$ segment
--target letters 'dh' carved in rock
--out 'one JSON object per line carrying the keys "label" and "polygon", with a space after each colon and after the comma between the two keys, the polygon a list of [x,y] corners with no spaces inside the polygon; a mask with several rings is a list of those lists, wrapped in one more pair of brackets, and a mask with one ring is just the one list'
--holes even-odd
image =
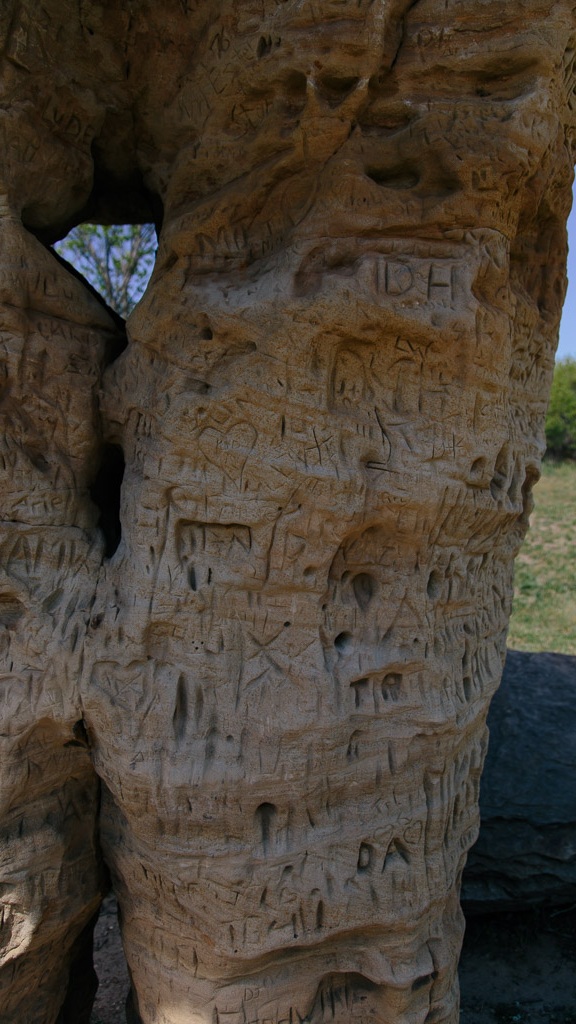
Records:
{"label": "letters 'dh' carved in rock", "polygon": [[[2,180],[0,245],[2,338],[1,726],[2,1023],[54,1024],[70,996],[70,967],[105,889],[105,861],[118,894],[132,985],[132,1016],[146,1024],[378,1022],[391,1024],[455,1024],[458,1014],[456,967],[462,929],[457,893],[466,853],[477,833],[477,788],[486,747],[486,710],[500,678],[510,604],[512,561],[525,530],[543,445],[542,425],[562,299],[574,140],[574,8],[568,0],[411,0],[170,0],[166,3],[13,0],[0,11]],[[47,247],[75,222],[143,220],[164,209],[155,273],[123,336],[117,320]]]}

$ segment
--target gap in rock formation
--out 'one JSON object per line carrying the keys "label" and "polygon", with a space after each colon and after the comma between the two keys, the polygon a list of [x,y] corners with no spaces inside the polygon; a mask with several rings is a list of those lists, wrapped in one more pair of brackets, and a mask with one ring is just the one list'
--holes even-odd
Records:
{"label": "gap in rock formation", "polygon": [[[113,362],[127,348],[126,320],[144,293],[154,269],[158,231],[152,221],[133,222],[126,221],[103,224],[95,221],[78,223],[64,238],[47,247],[52,256],[105,307],[117,330],[116,339],[108,344],[105,359],[106,366]],[[81,234],[75,233],[76,229],[83,229]]]}
{"label": "gap in rock formation", "polygon": [[51,246],[47,246],[50,253],[58,262],[62,266],[74,277],[103,305],[114,322],[116,333],[108,341],[105,359],[105,366],[115,361],[126,348],[128,343],[126,333],[125,320],[109,303],[94,284],[69,260]]}
{"label": "gap in rock formation", "polygon": [[162,199],[145,184],[141,171],[131,164],[130,159],[124,154],[128,166],[115,169],[109,166],[110,156],[95,139],[90,147],[93,169],[92,189],[85,203],[70,216],[62,219],[48,221],[42,204],[31,205],[22,209],[22,219],[24,226],[46,245],[51,245],[63,239],[76,226],[83,223],[110,225],[153,223],[159,237],[164,215]]}
{"label": "gap in rock formation", "polygon": [[[104,557],[109,560],[118,548],[122,535],[121,510],[121,491],[125,468],[124,452],[119,444],[105,441],[101,446],[99,463],[90,487],[90,496],[99,511],[97,526],[102,532],[105,544]],[[63,253],[47,242],[47,232],[30,229],[48,250],[57,262],[82,284],[98,302],[104,305],[116,329],[107,339],[103,368],[110,366],[128,347],[125,317],[114,307],[112,295],[102,295],[99,289],[96,270],[91,274],[90,260],[83,259],[81,252],[79,258],[80,267],[75,265],[73,247]],[[139,280],[133,294],[134,305],[142,297],[153,269],[154,259],[148,248],[138,259],[140,266]],[[120,279],[123,268],[108,259],[109,266],[103,269],[109,270],[111,293],[120,288]],[[142,213],[137,206],[135,210],[127,209],[126,220],[108,226],[121,229],[136,226],[152,225],[150,221],[140,224],[134,219],[130,220],[130,213]],[[93,251],[103,262],[108,258],[103,249],[98,253],[98,247],[102,240],[96,237],[100,225],[90,222],[89,226],[94,228],[94,241]],[[117,256],[121,260],[124,244],[120,233],[120,242],[114,243],[120,252]],[[154,227],[157,235],[159,221],[157,217]],[[131,241],[127,234],[126,253]],[[100,206],[106,207],[100,195]],[[91,207],[98,208],[98,203],[92,203]],[[114,273],[118,276],[118,284],[114,279]]]}

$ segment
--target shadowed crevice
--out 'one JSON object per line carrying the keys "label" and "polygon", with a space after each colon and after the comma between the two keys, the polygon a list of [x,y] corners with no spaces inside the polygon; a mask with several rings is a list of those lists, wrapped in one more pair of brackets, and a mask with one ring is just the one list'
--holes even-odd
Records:
{"label": "shadowed crevice", "polygon": [[124,454],[119,444],[108,443],[103,446],[100,466],[90,490],[90,497],[101,513],[97,524],[104,536],[105,544],[105,558],[111,558],[119,546],[122,534],[122,527],[120,514],[121,500],[121,491],[125,468]]}

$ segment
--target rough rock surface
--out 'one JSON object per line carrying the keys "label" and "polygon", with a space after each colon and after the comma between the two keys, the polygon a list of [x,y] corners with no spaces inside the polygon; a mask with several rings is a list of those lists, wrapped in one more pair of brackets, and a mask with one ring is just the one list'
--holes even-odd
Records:
{"label": "rough rock surface", "polygon": [[[2,297],[2,859],[5,932],[0,1020],[52,1024],[67,995],[69,969],[104,887],[100,848],[117,889],[133,989],[132,1016],[145,1024],[379,1021],[383,1024],[455,1024],[458,1017],[456,965],[462,930],[458,891],[465,855],[475,837],[487,707],[501,677],[514,557],[523,534],[542,447],[542,425],[562,298],[573,157],[575,13],[569,1],[445,0],[170,0],[166,3],[14,0],[1,6]],[[159,254],[149,289],[128,323],[127,349],[114,319],[44,246],[82,218],[145,219],[164,209]]]}
{"label": "rough rock surface", "polygon": [[490,741],[481,784],[480,800],[481,826],[478,840],[470,853],[463,879],[462,898],[470,909],[502,908],[544,903],[576,903],[576,689],[576,657],[550,653],[535,654],[508,651],[502,683],[493,700],[488,718]]}

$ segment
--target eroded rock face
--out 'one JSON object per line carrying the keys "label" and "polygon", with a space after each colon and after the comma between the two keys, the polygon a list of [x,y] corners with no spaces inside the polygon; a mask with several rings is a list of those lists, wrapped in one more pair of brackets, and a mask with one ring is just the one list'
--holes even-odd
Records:
{"label": "eroded rock face", "polygon": [[[568,3],[322,1],[120,4],[106,17],[101,5],[16,5],[4,22],[6,263],[4,592],[6,659],[6,889],[17,937],[6,944],[4,1020],[53,1021],[63,1000],[72,947],[102,891],[95,827],[119,897],[136,1014],[143,1023],[375,1021],[386,1024],[453,1023],[458,1019],[456,965],[461,936],[458,880],[475,835],[488,703],[500,679],[510,601],[512,561],[523,534],[542,447],[542,424],[564,284],[565,230],[572,172],[573,7]],[[148,291],[128,322],[128,346],[120,356],[116,324],[29,232],[49,240],[89,209],[111,210],[132,183],[132,211],[158,195],[165,209],[158,259]],[[124,459],[120,506],[121,542],[103,537],[89,491],[101,463],[99,494],[113,506]]]}

